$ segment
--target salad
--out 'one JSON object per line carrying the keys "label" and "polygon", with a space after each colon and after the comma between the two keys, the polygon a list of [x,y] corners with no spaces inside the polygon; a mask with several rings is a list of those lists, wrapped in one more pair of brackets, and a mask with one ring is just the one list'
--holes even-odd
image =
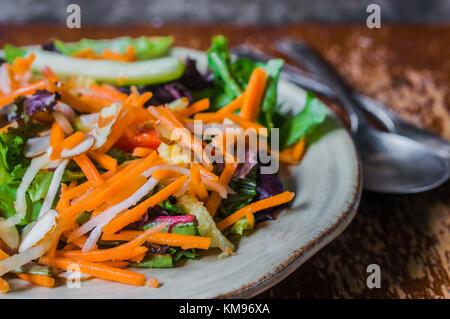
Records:
{"label": "salad", "polygon": [[285,189],[272,166],[275,161],[297,166],[305,152],[307,135],[326,119],[326,107],[309,92],[302,111],[296,114],[283,114],[277,97],[278,79],[284,62],[279,58],[262,63],[242,58],[232,59],[225,37],[216,35],[207,51],[208,71],[204,74],[197,69],[196,61],[190,58],[182,60],[170,54],[173,41],[171,37],[125,37],[109,40],[84,39],[76,43],[67,43],[54,39],[38,47],[21,48],[6,44],[0,63],[0,274],[0,291],[9,292],[8,278],[15,277],[46,287],[54,287],[56,278],[67,278],[76,271],[84,278],[95,277],[131,285],[158,287],[158,279],[146,276],[135,269],[176,267],[180,260],[201,258],[202,252],[209,249],[217,251],[219,258],[233,258],[234,243],[240,236],[251,235],[256,224],[274,218],[273,212],[292,200],[295,194]]}

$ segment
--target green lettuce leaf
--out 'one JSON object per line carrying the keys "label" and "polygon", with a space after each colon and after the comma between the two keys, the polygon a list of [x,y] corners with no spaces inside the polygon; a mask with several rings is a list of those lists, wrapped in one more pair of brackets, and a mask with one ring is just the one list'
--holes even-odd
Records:
{"label": "green lettuce leaf", "polygon": [[170,49],[174,39],[171,37],[147,37],[143,36],[138,38],[122,37],[110,40],[99,40],[83,39],[76,43],[67,43],[57,40],[53,41],[57,50],[66,55],[72,55],[79,51],[89,48],[92,48],[96,54],[101,54],[106,48],[118,53],[124,53],[131,44],[136,50],[136,56],[138,60],[143,60],[161,57],[167,55]]}
{"label": "green lettuce leaf", "polygon": [[173,267],[172,256],[173,255],[167,254],[153,254],[138,263],[132,263],[129,265],[130,267],[145,268],[169,268]]}
{"label": "green lettuce leaf", "polygon": [[293,117],[285,116],[282,124],[280,128],[280,148],[283,149],[292,145],[299,141],[304,135],[312,131],[314,128],[325,120],[327,113],[327,108],[322,102],[311,93],[307,92],[305,105],[302,111]]}
{"label": "green lettuce leaf", "polygon": [[229,234],[237,234],[241,236],[242,236],[245,230],[250,230],[251,228],[246,217],[239,219],[234,225],[233,225],[229,231]]}
{"label": "green lettuce leaf", "polygon": [[257,193],[257,183],[258,167],[256,164],[246,176],[245,178],[241,178],[233,177],[228,185],[234,190],[235,194],[230,194],[227,198],[222,200],[219,209],[222,216],[227,216],[246,206],[252,202]]}
{"label": "green lettuce leaf", "polygon": [[29,195],[32,202],[35,202],[41,199],[44,199],[46,195],[52,179],[53,177],[53,172],[39,171],[36,175],[28,190]]}
{"label": "green lettuce leaf", "polygon": [[3,49],[4,55],[5,60],[9,63],[13,63],[16,58],[19,57],[25,57],[25,56],[27,53],[28,52],[24,49],[17,47],[14,46],[10,44],[6,44]]}

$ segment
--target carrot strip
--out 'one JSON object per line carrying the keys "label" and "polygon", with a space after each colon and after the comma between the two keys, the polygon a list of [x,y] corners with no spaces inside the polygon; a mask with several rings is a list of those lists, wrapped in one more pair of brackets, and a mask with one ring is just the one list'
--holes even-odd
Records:
{"label": "carrot strip", "polygon": [[[8,292],[10,288],[9,283],[0,276],[0,293],[6,293]],[[5,259],[9,258],[9,255],[5,253],[1,248],[0,251],[0,261]]]}
{"label": "carrot strip", "polygon": [[55,279],[49,276],[36,274],[31,274],[20,273],[16,274],[16,276],[23,280],[42,286],[51,288],[54,287],[55,283]]}
{"label": "carrot strip", "polygon": [[113,248],[106,249],[92,250],[85,252],[79,250],[65,251],[58,251],[57,254],[58,256],[81,259],[94,262],[100,262],[110,260],[125,260],[145,252],[148,250],[146,247],[141,246],[147,239],[150,235],[163,229],[166,225],[166,222],[161,224],[153,227],[141,233],[140,235],[129,242]]}
{"label": "carrot strip", "polygon": [[245,120],[255,121],[260,110],[261,102],[264,92],[267,74],[261,67],[257,67],[259,68],[255,68],[251,74],[246,90],[246,94],[243,102],[240,114],[242,118],[247,119]]}
{"label": "carrot strip", "polygon": [[156,170],[152,173],[152,177],[156,179],[173,178],[179,178],[182,174],[182,173],[169,169],[159,169],[161,170]]}
{"label": "carrot strip", "polygon": [[61,101],[69,105],[75,109],[83,113],[96,113],[100,112],[103,106],[95,103],[92,103],[92,101],[87,101],[69,92],[68,88],[63,87],[60,91],[61,97]]}
{"label": "carrot strip", "polygon": [[135,207],[129,210],[120,216],[114,219],[108,224],[103,227],[103,233],[113,233],[119,230],[142,217],[146,212],[149,207],[156,205],[162,201],[166,199],[177,191],[183,186],[187,179],[187,176],[183,176],[178,179],[170,184]]}
{"label": "carrot strip", "polygon": [[[54,84],[57,82],[59,82],[59,80],[52,70],[47,66],[41,69],[42,76],[43,75],[50,83]],[[56,89],[56,86],[55,87]]]}
{"label": "carrot strip", "polygon": [[57,121],[54,121],[52,125],[50,136],[50,145],[52,148],[52,152],[50,156],[50,160],[55,160],[59,158],[61,150],[61,145],[64,139],[64,132],[60,125],[59,125]]}
{"label": "carrot strip", "polygon": [[61,258],[57,257],[52,262],[46,257],[41,257],[39,261],[43,264],[51,265],[58,268],[65,270],[72,264],[77,264],[79,267],[81,272],[84,274],[104,279],[123,283],[138,286],[143,286],[146,280],[145,275],[122,269],[112,267],[102,264],[73,259]]}
{"label": "carrot strip", "polygon": [[112,147],[123,134],[128,127],[132,124],[136,117],[136,113],[134,112],[130,109],[126,110],[125,109],[125,114],[114,123],[111,129],[111,133],[107,140],[98,150],[105,153]]}
{"label": "carrot strip", "polygon": [[147,179],[143,176],[141,175],[129,183],[125,189],[114,196],[107,200],[108,205],[111,206],[115,205],[121,202],[132,195],[133,194],[143,185],[147,182]]}
{"label": "carrot strip", "polygon": [[144,157],[149,155],[152,151],[152,149],[143,147],[137,147],[135,148],[134,149],[132,155],[136,157]]}
{"label": "carrot strip", "polygon": [[19,57],[16,58],[11,66],[11,71],[16,74],[21,75],[28,71],[35,58],[35,54],[31,53],[28,57],[25,58]]}
{"label": "carrot strip", "polygon": [[141,108],[142,108],[147,101],[153,96],[153,93],[151,92],[146,92],[142,94],[136,99],[135,106]]}
{"label": "carrot strip", "polygon": [[221,231],[237,222],[240,219],[248,214],[252,213],[252,214],[267,208],[278,206],[292,200],[294,196],[294,193],[287,191],[276,195],[256,202],[250,204],[246,206],[229,216],[223,220],[216,224],[217,228]]}
{"label": "carrot strip", "polygon": [[234,112],[242,106],[244,100],[246,95],[246,91],[244,91],[244,92],[231,102],[216,112],[222,114],[228,113],[232,113]]}
{"label": "carrot strip", "polygon": [[[193,248],[204,249],[209,249],[211,241],[210,237],[195,236],[172,233],[159,232],[150,235],[147,239],[147,242],[154,243],[162,245],[166,245],[180,247],[183,249],[189,249]],[[107,241],[130,241],[136,238],[141,235],[143,231],[128,230],[124,230],[116,234],[110,234],[104,233],[101,239]]]}
{"label": "carrot strip", "polygon": [[293,158],[297,161],[300,161],[304,153],[305,147],[305,137],[303,137],[294,147],[292,151]]}
{"label": "carrot strip", "polygon": [[79,131],[77,131],[63,140],[61,143],[61,148],[66,149],[72,149],[83,141],[85,140],[85,135],[83,132]]}
{"label": "carrot strip", "polygon": [[0,128],[0,133],[5,133],[7,132],[9,128],[16,126],[18,124],[15,120],[14,122],[12,122]]}
{"label": "carrot strip", "polygon": [[[237,162],[234,162],[230,163],[226,163],[224,168],[221,174],[219,179],[219,183],[225,186],[227,186],[229,183],[237,168],[238,164]],[[208,200],[205,205],[206,208],[213,218],[221,202],[221,197],[217,192],[213,192],[210,196]]]}
{"label": "carrot strip", "polygon": [[101,264],[112,267],[117,268],[121,268],[119,269],[126,268],[129,264],[129,262],[125,261],[104,261],[106,262],[102,262]]}
{"label": "carrot strip", "polygon": [[45,85],[45,81],[41,80],[41,81],[34,82],[27,86],[23,87],[20,88],[2,96],[0,96],[0,109],[9,104],[14,102],[15,98],[21,95],[26,95],[33,94],[37,91],[35,90],[44,89]]}
{"label": "carrot strip", "polygon": [[175,110],[176,115],[177,115],[182,118],[187,117],[189,117],[194,114],[209,109],[210,105],[210,102],[208,98],[205,98],[194,103],[190,106],[189,107],[182,110],[176,111]]}
{"label": "carrot strip", "polygon": [[134,179],[148,169],[158,156],[155,151],[146,158],[140,161],[135,162],[118,173],[102,186],[94,190],[90,193],[82,200],[77,202],[62,212],[60,217],[63,219],[69,219],[74,217],[84,211],[91,211],[122,190],[123,186],[129,184]]}
{"label": "carrot strip", "polygon": [[206,178],[208,180],[212,182],[217,182],[219,181],[219,177],[210,171],[206,170],[204,167],[200,166],[199,167],[200,173],[202,177],[202,178]]}
{"label": "carrot strip", "polygon": [[105,85],[99,85],[95,84],[90,87],[90,91],[100,96],[101,96],[112,99],[113,100],[124,102],[126,100],[127,96],[127,95],[121,92],[112,86],[104,84]]}
{"label": "carrot strip", "polygon": [[148,278],[145,283],[145,286],[152,288],[158,288],[159,284],[157,279],[155,278]]}
{"label": "carrot strip", "polygon": [[103,168],[109,171],[114,172],[117,170],[117,160],[106,154],[95,150],[93,151],[88,152],[88,156],[90,157]]}
{"label": "carrot strip", "polygon": [[204,184],[201,179],[201,176],[199,168],[200,165],[196,163],[192,163],[190,173],[191,171],[191,182],[194,187],[196,193],[200,201],[205,202],[208,198],[208,193]]}
{"label": "carrot strip", "polygon": [[97,169],[90,159],[84,153],[73,157],[74,160],[81,169],[86,176],[89,181],[91,181],[94,186],[98,186],[104,183],[104,181]]}

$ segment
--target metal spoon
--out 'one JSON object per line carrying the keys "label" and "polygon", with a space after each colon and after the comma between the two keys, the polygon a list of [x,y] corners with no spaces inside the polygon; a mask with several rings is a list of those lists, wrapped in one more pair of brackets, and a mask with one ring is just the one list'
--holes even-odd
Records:
{"label": "metal spoon", "polygon": [[359,151],[363,165],[363,172],[364,188],[377,192],[405,194],[425,191],[436,187],[448,180],[450,173],[450,166],[448,161],[432,152],[424,145],[412,139],[392,133],[379,131],[370,126],[360,107],[343,81],[322,58],[307,45],[299,41],[284,39],[277,41],[277,48],[283,53],[297,61],[318,76],[335,92],[336,96],[348,113],[350,120],[351,132],[356,145]]}

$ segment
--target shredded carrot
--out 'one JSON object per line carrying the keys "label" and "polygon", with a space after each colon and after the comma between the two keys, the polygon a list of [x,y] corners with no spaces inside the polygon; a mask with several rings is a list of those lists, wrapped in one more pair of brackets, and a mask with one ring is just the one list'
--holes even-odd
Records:
{"label": "shredded carrot", "polygon": [[98,59],[97,55],[94,52],[93,48],[85,48],[72,54],[72,57],[77,58],[94,59]]}
{"label": "shredded carrot", "polygon": [[[0,276],[0,293],[6,293],[8,292],[10,288],[9,283]],[[5,259],[10,257],[9,256],[9,255],[5,253],[1,248],[0,250],[0,261]]]}
{"label": "shredded carrot", "polygon": [[27,57],[26,58],[18,57],[16,58],[11,66],[11,71],[15,73],[15,74],[22,75],[29,70],[31,65],[35,59],[35,55],[36,54],[32,53]]}
{"label": "shredded carrot", "polygon": [[170,184],[135,207],[114,219],[108,224],[103,227],[103,233],[113,233],[119,230],[142,217],[146,212],[148,208],[158,204],[162,201],[166,199],[177,191],[183,186],[187,179],[187,176],[183,176],[178,179]]}
{"label": "shredded carrot", "polygon": [[182,173],[169,169],[159,169],[161,170],[156,170],[152,173],[152,177],[156,179],[173,178],[179,178],[182,174]]}
{"label": "shredded carrot", "polygon": [[109,49],[105,49],[99,57],[114,61],[121,62],[132,62],[136,60],[136,51],[134,47],[134,46],[129,45],[123,54],[115,52]]}
{"label": "shredded carrot", "polygon": [[73,157],[74,160],[81,169],[86,176],[89,181],[91,181],[94,186],[98,186],[104,183],[104,181],[97,169],[90,159],[84,153]]}
{"label": "shredded carrot", "polygon": [[149,148],[141,147],[137,147],[135,148],[134,149],[132,155],[136,157],[144,157],[149,155],[153,150]]}
{"label": "shredded carrot", "polygon": [[200,166],[199,167],[200,173],[202,177],[202,178],[206,178],[208,180],[212,182],[217,182],[219,181],[219,177],[210,171],[206,170],[204,167]]}
{"label": "shredded carrot", "polygon": [[50,83],[55,84],[58,82],[59,82],[59,80],[58,78],[50,68],[51,67],[46,66],[40,70],[42,74]]}
{"label": "shredded carrot", "polygon": [[49,276],[44,275],[34,274],[17,273],[16,276],[23,280],[42,286],[51,288],[54,287],[55,283],[55,279]]}
{"label": "shredded carrot", "polygon": [[132,195],[134,193],[143,185],[147,182],[147,180],[144,176],[140,175],[128,184],[126,188],[121,192],[120,192],[114,196],[107,200],[108,205],[111,206],[115,205],[121,202]]}
{"label": "shredded carrot", "polygon": [[305,146],[305,137],[304,137],[294,146],[292,154],[294,159],[298,161],[300,161],[304,152]]}
{"label": "shredded carrot", "polygon": [[134,263],[138,263],[142,261],[145,258],[146,254],[147,253],[142,253],[140,254],[130,258],[129,261]]}
{"label": "shredded carrot", "polygon": [[[147,239],[147,242],[163,245],[175,246],[184,249],[198,248],[199,249],[208,249],[210,246],[211,238],[207,237],[186,235],[173,233],[158,232],[150,235]],[[124,230],[116,234],[112,233],[104,233],[101,239],[107,241],[130,241],[136,238],[141,235],[143,231],[128,230]]]}
{"label": "shredded carrot", "polygon": [[145,283],[145,286],[152,288],[158,288],[159,284],[157,279],[155,278],[148,278]]}
{"label": "shredded carrot", "polygon": [[196,194],[201,201],[204,202],[208,199],[208,193],[204,184],[201,179],[201,176],[199,168],[200,165],[196,163],[192,163],[191,166],[190,173],[191,171],[191,184],[194,188]]}
{"label": "shredded carrot", "polygon": [[58,123],[56,120],[52,125],[50,136],[50,145],[52,148],[52,152],[49,159],[53,160],[58,159],[60,155],[61,149],[61,143],[63,142],[64,138],[64,132],[62,128]]}
{"label": "shredded carrot", "polygon": [[117,160],[110,156],[102,152],[100,152],[95,150],[93,151],[88,152],[88,156],[90,157],[103,168],[109,171],[114,172],[117,170]]}
{"label": "shredded carrot", "polygon": [[127,128],[132,124],[135,119],[137,114],[131,109],[125,109],[124,114],[113,124],[111,129],[111,133],[107,140],[98,150],[105,153],[111,148],[124,133]]}
{"label": "shredded carrot", "polygon": [[228,113],[232,113],[234,112],[242,106],[244,100],[246,95],[246,91],[244,91],[244,92],[231,102],[216,112],[222,114]]}
{"label": "shredded carrot", "polygon": [[9,104],[14,102],[15,98],[21,95],[26,95],[33,94],[37,91],[35,90],[44,89],[45,85],[45,81],[41,80],[40,81],[34,82],[24,87],[22,87],[2,96],[0,96],[0,109]]}
{"label": "shredded carrot", "polygon": [[113,248],[105,249],[92,250],[84,252],[79,250],[67,251],[58,251],[56,256],[81,259],[94,262],[100,262],[110,260],[125,260],[145,252],[148,251],[146,247],[141,246],[147,239],[150,235],[159,231],[165,227],[166,223],[161,224],[153,227],[141,233],[139,236],[128,242],[119,246]]}
{"label": "shredded carrot", "polygon": [[223,121],[226,117],[240,126],[245,129],[252,128],[256,130],[259,135],[268,136],[267,129],[263,126],[245,119],[235,114],[229,113],[222,113],[216,112],[218,113],[200,113],[196,114],[194,118],[199,120],[206,121]]}
{"label": "shredded carrot", "polygon": [[85,140],[85,135],[83,132],[79,131],[77,131],[63,140],[61,143],[61,148],[64,149],[72,149],[78,145],[83,141]]}
{"label": "shredded carrot", "polygon": [[0,133],[5,133],[7,132],[9,128],[16,126],[18,123],[14,121],[15,122],[12,122],[0,128]]}
{"label": "shredded carrot", "polygon": [[175,111],[176,115],[177,115],[183,118],[185,117],[189,117],[194,114],[209,109],[210,105],[210,102],[208,98],[206,98],[193,103],[192,105],[185,109],[177,111]]}
{"label": "shredded carrot", "polygon": [[61,213],[61,219],[70,219],[85,211],[91,211],[103,203],[115,194],[121,191],[123,185],[127,185],[134,179],[148,169],[151,165],[158,157],[155,151],[152,154],[140,161],[136,161],[121,171],[120,171],[107,182],[103,185],[90,192],[82,201],[78,201]]}
{"label": "shredded carrot", "polygon": [[142,108],[147,101],[153,96],[152,92],[146,92],[142,94],[136,99],[134,106],[139,107],[137,108]]}
{"label": "shredded carrot", "polygon": [[237,222],[240,219],[250,213],[252,214],[267,208],[278,206],[292,200],[294,196],[294,193],[287,191],[284,192],[265,199],[252,203],[242,208],[231,215],[227,217],[218,223],[216,224],[217,228],[221,231]]}
{"label": "shredded carrot", "polygon": [[61,187],[60,199],[59,199],[55,208],[56,211],[58,212],[62,211],[63,207],[66,205],[66,201],[62,200],[62,196],[66,191],[67,193],[67,185],[63,183],[62,182]]}
{"label": "shredded carrot", "polygon": [[90,91],[100,96],[108,98],[112,100],[124,102],[126,100],[127,96],[127,95],[121,92],[114,87],[106,84],[101,85],[95,84],[94,84],[90,87]]}
{"label": "shredded carrot", "polygon": [[[238,165],[236,161],[231,163],[226,163],[224,168],[221,174],[218,182],[224,186],[227,186],[229,183],[236,170]],[[222,198],[221,197],[217,192],[213,192],[210,196],[208,200],[205,205],[206,208],[213,218],[220,204]]]}
{"label": "shredded carrot", "polygon": [[246,90],[246,94],[242,105],[240,114],[242,118],[247,119],[245,120],[255,121],[259,113],[260,107],[264,92],[266,80],[267,75],[265,71],[260,67],[254,69],[250,77]]}
{"label": "shredded carrot", "polygon": [[100,112],[103,106],[98,104],[95,102],[83,100],[84,99],[70,92],[70,90],[65,86],[63,86],[60,91],[61,97],[61,101],[69,105],[75,109],[83,113],[96,113]]}
{"label": "shredded carrot", "polygon": [[101,264],[112,267],[116,268],[120,268],[121,269],[126,268],[129,264],[129,262],[125,261],[105,261],[101,263]]}
{"label": "shredded carrot", "polygon": [[103,264],[97,263],[93,263],[81,260],[73,259],[61,258],[57,257],[51,262],[48,257],[41,257],[39,261],[40,263],[50,265],[65,270],[70,266],[74,264],[78,265],[81,273],[95,277],[137,286],[143,286],[146,280],[145,275],[122,269],[111,267]]}

